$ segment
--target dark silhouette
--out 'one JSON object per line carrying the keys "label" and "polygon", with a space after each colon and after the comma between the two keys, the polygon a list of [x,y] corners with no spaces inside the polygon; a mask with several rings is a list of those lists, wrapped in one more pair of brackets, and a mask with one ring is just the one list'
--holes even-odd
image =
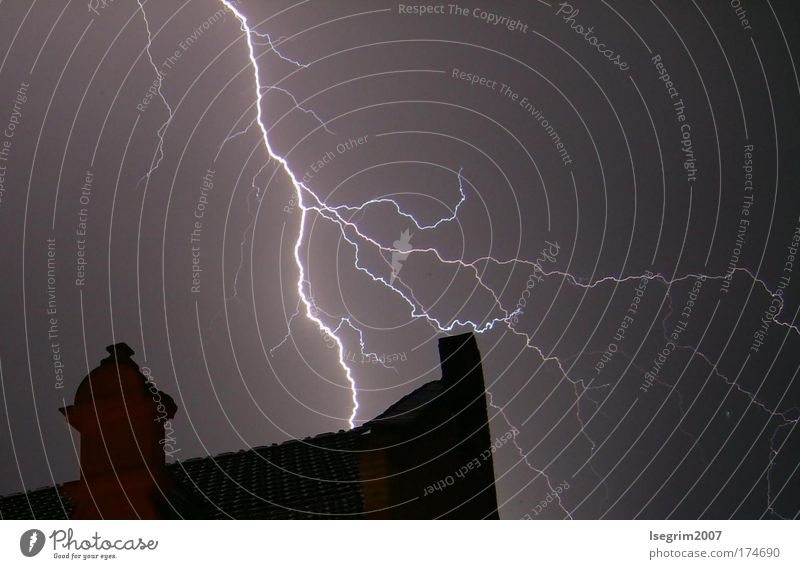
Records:
{"label": "dark silhouette", "polygon": [[154,498],[160,489],[166,491],[170,486],[162,444],[164,440],[164,421],[174,418],[177,407],[172,398],[150,385],[132,358],[133,350],[123,343],[107,347],[110,355],[82,381],[77,390],[74,405],[60,409],[71,426],[80,433],[80,461],[81,479],[64,485],[62,491],[75,505],[70,518],[77,519],[114,518],[119,519],[142,518],[157,519],[163,517]]}
{"label": "dark silhouette", "polygon": [[393,518],[416,519],[452,518],[469,519],[497,518],[493,462],[480,353],[472,333],[439,339],[442,379],[425,384],[390,407],[378,417],[354,429],[252,449],[165,464],[165,425],[178,411],[173,399],[150,383],[131,358],[133,351],[125,343],[107,347],[110,355],[82,381],[76,393],[75,404],[60,410],[81,436],[80,479],[61,486],[0,498],[0,516],[7,519],[178,518]]}

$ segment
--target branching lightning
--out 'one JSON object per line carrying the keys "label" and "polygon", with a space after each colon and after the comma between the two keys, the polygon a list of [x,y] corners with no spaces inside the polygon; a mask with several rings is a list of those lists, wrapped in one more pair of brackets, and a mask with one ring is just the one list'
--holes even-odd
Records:
{"label": "branching lightning", "polygon": [[[586,283],[568,273],[554,270],[546,271],[532,261],[517,259],[499,260],[493,257],[483,257],[470,261],[444,258],[435,247],[419,248],[410,246],[409,234],[391,247],[364,233],[353,220],[356,215],[376,206],[388,205],[417,231],[433,230],[456,219],[466,197],[461,168],[458,172],[459,200],[448,215],[429,223],[420,222],[415,216],[403,210],[397,202],[387,198],[373,199],[357,205],[330,205],[295,175],[286,159],[274,150],[269,139],[269,130],[265,124],[262,108],[264,94],[274,89],[288,96],[298,110],[310,115],[330,134],[327,124],[314,111],[303,108],[293,94],[282,86],[262,84],[254,46],[265,46],[280,59],[299,67],[306,68],[306,64],[283,55],[278,49],[281,40],[273,41],[269,35],[255,31],[249,26],[247,18],[228,0],[220,0],[239,21],[246,40],[255,85],[256,117],[246,128],[228,137],[225,142],[257,126],[270,159],[278,163],[290,180],[295,192],[300,213],[298,236],[294,248],[294,257],[298,272],[297,288],[298,298],[297,308],[289,320],[287,334],[271,351],[271,354],[290,339],[292,322],[302,315],[315,324],[323,335],[332,341],[351,391],[352,409],[347,422],[351,428],[355,427],[359,408],[357,387],[352,371],[348,365],[344,341],[339,335],[346,327],[357,333],[362,356],[367,354],[363,332],[349,317],[330,315],[320,309],[312,295],[305,265],[301,257],[301,250],[310,212],[338,227],[341,237],[354,249],[354,267],[374,282],[387,288],[408,304],[412,318],[424,321],[437,333],[448,333],[460,328],[482,333],[502,324],[525,341],[525,347],[535,352],[544,364],[553,364],[562,376],[572,384],[578,401],[576,415],[581,434],[590,443],[593,454],[596,445],[587,432],[585,422],[581,416],[580,399],[584,397],[599,410],[604,403],[589,398],[589,392],[609,388],[610,384],[594,385],[581,379],[571,378],[561,359],[547,354],[534,343],[532,335],[520,330],[512,323],[512,319],[522,313],[521,309],[510,311],[504,307],[497,293],[485,283],[479,267],[512,265],[537,266],[542,277],[562,279],[571,286],[590,289],[607,284],[615,286],[644,278],[660,282],[669,288],[674,284],[702,276],[692,274],[671,278],[656,274],[605,277]],[[434,316],[419,300],[399,273],[397,262],[413,255],[432,255],[441,263],[469,271],[474,277],[478,286],[492,297],[494,315],[478,322],[456,318],[444,321]],[[359,255],[361,245],[376,250],[387,263],[387,275],[377,274],[364,265]],[[799,420],[790,413],[771,409],[756,399],[756,395],[735,384],[738,391],[771,416],[781,418],[784,425]],[[779,294],[771,290],[766,283],[744,268],[736,268],[728,274],[716,276],[701,275],[709,279],[731,279],[735,273],[745,273],[774,299]],[[551,492],[553,487],[547,474],[533,465],[514,435],[512,441],[527,467],[544,478]],[[783,309],[783,298],[773,322],[799,335],[800,331],[796,325],[776,319]],[[503,407],[496,404],[489,392],[489,404],[513,427]],[[160,142],[159,151],[162,158],[163,130],[171,118],[171,110],[161,94],[159,74],[159,94],[170,112],[170,118],[159,131]],[[698,352],[720,378],[732,385],[730,380],[719,373],[710,359]],[[557,493],[553,492],[566,517],[571,517]],[[257,197],[261,198],[255,181],[258,172],[252,181]],[[679,407],[684,408],[678,391]],[[689,346],[678,346],[682,349],[693,349]]]}
{"label": "branching lightning", "polygon": [[[498,323],[510,324],[510,319],[517,313],[506,310],[495,292],[482,281],[477,265],[482,259],[469,263],[444,259],[435,248],[423,249],[388,247],[361,232],[357,225],[350,221],[355,214],[375,205],[388,204],[394,208],[398,215],[406,219],[419,231],[431,230],[456,219],[460,208],[466,199],[461,168],[458,173],[459,199],[451,214],[428,224],[420,222],[411,214],[406,212],[393,200],[384,198],[370,200],[357,206],[329,206],[296,177],[285,158],[276,153],[269,142],[268,129],[264,124],[261,105],[263,94],[275,86],[263,88],[253,46],[260,40],[266,39],[271,50],[284,60],[300,66],[304,64],[281,55],[269,37],[251,30],[245,17],[228,0],[221,0],[239,21],[247,41],[249,55],[253,69],[257,95],[257,116],[255,120],[261,132],[269,157],[279,162],[293,184],[301,214],[299,231],[294,253],[299,275],[297,285],[299,299],[297,308],[289,321],[289,326],[301,312],[318,327],[325,337],[334,340],[339,358],[339,362],[351,387],[353,407],[348,421],[350,428],[354,428],[358,409],[357,387],[352,372],[347,364],[344,343],[338,334],[345,325],[358,333],[361,355],[367,355],[362,331],[347,317],[340,318],[336,328],[325,324],[313,299],[300,253],[308,213],[313,212],[339,226],[342,236],[355,250],[355,267],[376,282],[388,287],[409,304],[412,317],[426,320],[436,332],[449,332],[459,327],[467,327],[478,333],[490,330]],[[388,279],[374,274],[361,264],[359,257],[359,240],[376,248],[385,256],[401,255],[405,258],[412,253],[432,253],[441,263],[456,264],[472,271],[481,288],[491,295],[501,315],[483,323],[454,319],[447,324],[432,316],[414,296],[413,290],[404,283],[395,266]],[[546,473],[534,467],[514,435],[513,442],[527,467],[544,477],[549,489],[553,492],[553,487]],[[531,338],[526,334],[526,345],[535,349],[545,362],[555,362],[563,374],[568,378],[557,358],[545,356],[538,347],[531,344]],[[511,423],[503,410],[492,402],[492,406],[497,408],[511,427]],[[288,340],[290,330],[283,340],[270,351],[273,352]],[[281,90],[291,97],[298,108],[297,99],[285,90]],[[311,114],[324,125],[317,115],[310,111],[304,111]],[[569,516],[559,499],[559,507]],[[584,429],[578,412],[578,419]]]}
{"label": "branching lightning", "polygon": [[[387,247],[362,233],[357,226],[346,218],[346,213],[364,209],[370,206],[391,201],[400,215],[407,218],[419,229],[432,229],[455,218],[465,197],[459,172],[459,187],[460,199],[451,216],[446,216],[429,225],[421,224],[410,214],[403,212],[397,203],[390,200],[372,200],[356,207],[346,206],[333,207],[326,204],[293,173],[286,159],[277,153],[272,147],[269,140],[269,131],[263,119],[262,102],[263,93],[275,87],[263,87],[256,58],[254,45],[266,41],[272,51],[284,60],[299,66],[306,65],[280,54],[269,36],[251,30],[246,17],[228,0],[221,1],[238,19],[245,36],[256,85],[257,109],[256,123],[260,129],[265,147],[271,159],[277,161],[290,179],[296,193],[301,214],[298,240],[295,245],[294,254],[299,274],[297,284],[299,307],[308,319],[315,323],[322,333],[335,341],[341,366],[351,387],[353,408],[348,421],[351,428],[355,426],[358,407],[357,390],[354,377],[346,361],[344,344],[338,333],[345,326],[355,330],[359,337],[362,354],[369,355],[365,350],[362,332],[347,318],[340,318],[337,327],[329,326],[321,319],[310,292],[305,269],[300,253],[309,212],[314,212],[339,226],[344,238],[354,249],[356,256],[356,267],[376,281],[392,289],[408,302],[415,318],[424,318],[439,331],[451,331],[458,326],[468,326],[480,332],[490,329],[498,322],[507,320],[512,315],[503,310],[503,316],[483,324],[455,319],[447,325],[431,316],[414,297],[413,292],[407,286],[405,292],[382,277],[373,274],[361,264],[358,256],[359,248],[358,240],[362,240],[376,247],[384,254],[399,253],[407,254],[411,251]],[[301,109],[317,118],[321,124],[325,124],[314,112]],[[435,249],[425,250],[435,254],[441,261],[445,262]],[[291,95],[294,104],[298,107],[297,99]],[[480,281],[487,292],[492,290]],[[402,280],[398,276],[397,281],[404,286]],[[472,267],[478,277],[477,267]]]}
{"label": "branching lightning", "polygon": [[154,164],[152,164],[148,171],[137,183],[137,185],[145,179],[149,181],[150,177],[160,165],[164,157],[163,146],[164,148],[164,135],[172,120],[174,115],[173,109],[168,102],[162,91],[162,87],[164,75],[155,62],[151,53],[152,41],[152,36],[149,24],[142,0],[137,0],[145,26],[147,37],[146,51],[150,63],[156,74],[157,87],[156,89],[159,97],[166,108],[168,113],[168,117],[157,130],[158,143],[157,148],[158,157]]}
{"label": "branching lightning", "polygon": [[[268,130],[265,125],[262,114],[262,103],[263,89],[254,49],[254,37],[265,38],[260,34],[256,35],[251,31],[246,17],[228,0],[220,0],[230,10],[239,21],[246,40],[249,58],[252,65],[257,99],[256,104],[256,121],[260,129],[265,147],[271,159],[278,162],[291,181],[297,195],[301,213],[299,236],[294,249],[294,255],[299,274],[297,285],[298,294],[301,302],[305,309],[305,316],[315,323],[319,329],[334,339],[337,345],[340,364],[351,387],[353,408],[348,421],[350,428],[354,427],[358,409],[357,387],[351,372],[345,361],[345,349],[342,340],[318,317],[314,315],[311,302],[307,296],[304,284],[306,280],[305,275],[305,268],[300,256],[300,250],[305,229],[307,211],[303,204],[303,192],[308,191],[297,178],[290,168],[287,161],[273,150],[268,137]],[[270,48],[277,53],[274,46],[270,40]]]}

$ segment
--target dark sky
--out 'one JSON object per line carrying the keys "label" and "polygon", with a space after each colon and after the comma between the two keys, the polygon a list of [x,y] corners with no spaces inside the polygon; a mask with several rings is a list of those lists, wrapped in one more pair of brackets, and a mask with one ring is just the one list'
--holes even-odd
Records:
{"label": "dark sky", "polygon": [[[67,2],[0,0],[0,239],[2,254],[0,353],[0,494],[77,479],[77,439],[57,409],[71,403],[77,385],[113,342],[126,341],[158,386],[177,401],[175,459],[213,454],[346,428],[354,408],[351,384],[339,361],[338,343],[309,318],[298,293],[299,263],[304,273],[301,289],[314,315],[340,338],[357,392],[356,424],[366,421],[415,388],[440,376],[436,340],[444,333],[479,329],[494,437],[518,433],[494,452],[500,514],[507,518],[755,518],[796,517],[800,511],[798,333],[800,213],[798,155],[800,9],[793,0],[756,2],[589,0],[477,2],[413,5],[371,0],[239,1],[250,34],[221,2],[119,0]],[[247,42],[254,46],[261,86],[258,90]],[[299,199],[289,171],[307,187]]]}

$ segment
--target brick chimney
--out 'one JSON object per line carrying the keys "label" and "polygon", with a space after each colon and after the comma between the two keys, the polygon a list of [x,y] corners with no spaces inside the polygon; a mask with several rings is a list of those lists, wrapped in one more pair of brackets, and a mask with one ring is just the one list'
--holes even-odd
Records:
{"label": "brick chimney", "polygon": [[70,425],[80,433],[80,463],[81,479],[64,485],[63,490],[75,504],[72,519],[156,519],[162,517],[160,505],[170,486],[169,477],[165,467],[164,442],[164,422],[174,417],[177,407],[173,399],[159,390],[139,370],[139,366],[130,358],[135,352],[123,342],[106,348],[110,355],[82,381],[77,390],[74,405],[59,409]]}

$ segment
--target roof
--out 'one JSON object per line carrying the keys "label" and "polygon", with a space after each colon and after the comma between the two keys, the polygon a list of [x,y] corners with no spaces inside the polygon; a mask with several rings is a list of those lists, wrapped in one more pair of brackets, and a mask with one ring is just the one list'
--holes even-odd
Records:
{"label": "roof", "polygon": [[[298,519],[359,517],[364,509],[358,465],[358,437],[369,430],[363,428],[324,434],[302,440],[293,440],[278,444],[171,463],[167,467],[176,483],[174,490],[167,496],[171,517],[211,519]],[[69,499],[56,486],[0,497],[0,519],[68,519],[73,509]]]}
{"label": "roof", "polygon": [[319,435],[315,437],[209,457],[191,459],[174,463],[168,467],[179,486],[197,510],[184,517],[200,517],[204,519],[293,519],[358,517],[364,510],[358,463],[358,439],[365,429]]}
{"label": "roof", "polygon": [[0,519],[68,519],[73,507],[69,500],[59,492],[60,486],[55,486],[35,490],[25,493],[14,494],[0,498]]}
{"label": "roof", "polygon": [[391,406],[383,413],[364,426],[375,424],[386,425],[405,425],[414,422],[419,416],[427,411],[438,397],[443,393],[444,389],[442,381],[433,381],[425,384],[411,393],[402,398]]}

